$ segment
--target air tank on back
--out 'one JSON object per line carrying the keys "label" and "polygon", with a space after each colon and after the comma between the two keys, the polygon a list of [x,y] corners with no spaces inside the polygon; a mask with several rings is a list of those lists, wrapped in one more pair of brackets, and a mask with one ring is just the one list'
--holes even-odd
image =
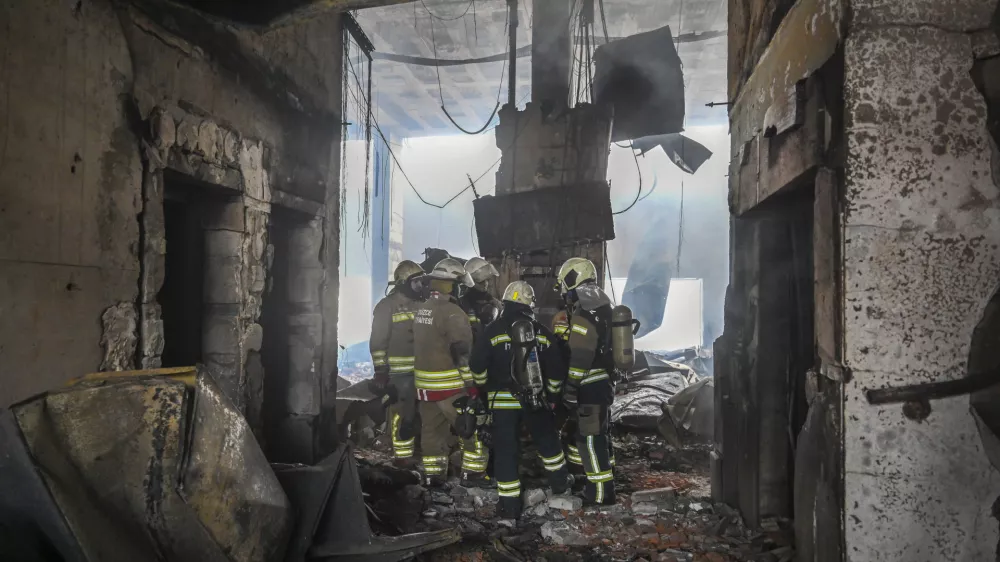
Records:
{"label": "air tank on back", "polygon": [[633,319],[632,310],[624,305],[619,305],[613,308],[611,316],[611,339],[612,355],[615,366],[619,369],[625,371],[631,370],[635,363],[634,340],[634,335],[639,326],[639,322]]}

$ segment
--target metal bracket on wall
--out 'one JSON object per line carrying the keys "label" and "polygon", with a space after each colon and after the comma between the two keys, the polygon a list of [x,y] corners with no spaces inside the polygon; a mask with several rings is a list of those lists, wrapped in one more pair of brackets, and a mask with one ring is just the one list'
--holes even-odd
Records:
{"label": "metal bracket on wall", "polygon": [[1000,384],[1000,371],[972,374],[961,379],[880,389],[866,389],[865,394],[869,404],[876,405],[935,400],[970,394],[984,390]]}

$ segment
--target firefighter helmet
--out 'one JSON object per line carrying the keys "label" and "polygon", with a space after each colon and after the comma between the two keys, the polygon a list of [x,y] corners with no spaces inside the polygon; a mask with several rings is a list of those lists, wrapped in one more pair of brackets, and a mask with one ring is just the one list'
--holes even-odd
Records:
{"label": "firefighter helmet", "polygon": [[439,280],[451,281],[464,286],[469,287],[475,286],[473,280],[461,263],[457,259],[451,258],[446,258],[437,263],[428,275],[429,278]]}
{"label": "firefighter helmet", "polygon": [[485,282],[492,278],[498,277],[499,273],[493,265],[486,260],[480,257],[473,257],[466,262],[465,267],[466,270],[477,285]]}
{"label": "firefighter helmet", "polygon": [[590,260],[583,258],[575,257],[568,260],[562,265],[559,271],[557,279],[557,290],[563,294],[567,293],[583,284],[584,282],[597,280],[597,271],[595,266]]}
{"label": "firefighter helmet", "polygon": [[514,281],[508,285],[503,296],[503,301],[518,303],[532,307],[535,305],[535,296],[534,291],[531,285],[524,281]]}
{"label": "firefighter helmet", "polygon": [[394,275],[394,285],[401,285],[412,279],[413,277],[424,274],[423,270],[419,265],[412,261],[408,260],[404,260],[395,268]]}

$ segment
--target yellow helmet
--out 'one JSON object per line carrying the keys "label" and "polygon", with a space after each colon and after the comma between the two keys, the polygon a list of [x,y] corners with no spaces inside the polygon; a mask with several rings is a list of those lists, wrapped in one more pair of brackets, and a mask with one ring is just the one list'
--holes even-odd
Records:
{"label": "yellow helmet", "polygon": [[412,261],[408,260],[404,260],[398,264],[394,271],[394,285],[400,285],[410,280],[415,276],[424,274],[423,270],[419,265]]}
{"label": "yellow helmet", "polygon": [[560,293],[564,294],[578,287],[585,282],[590,281],[597,281],[597,271],[595,266],[590,260],[583,258],[575,257],[568,260],[561,266],[557,278],[557,288]]}
{"label": "yellow helmet", "polygon": [[514,281],[507,286],[502,301],[519,303],[533,308],[535,304],[535,295],[534,290],[531,285],[524,281]]}

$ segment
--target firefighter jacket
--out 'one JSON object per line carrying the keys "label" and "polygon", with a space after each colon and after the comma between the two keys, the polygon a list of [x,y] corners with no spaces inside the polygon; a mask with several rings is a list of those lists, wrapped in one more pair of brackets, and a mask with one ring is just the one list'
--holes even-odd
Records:
{"label": "firefighter jacket", "polygon": [[537,343],[537,353],[545,383],[545,391],[550,402],[556,402],[566,378],[566,368],[554,334],[533,318],[530,308],[520,303],[505,302],[503,313],[498,319],[487,326],[474,348],[470,364],[475,383],[487,392],[487,403],[491,408],[504,409],[516,409],[522,407],[513,393],[520,389],[512,371],[513,345],[510,328],[516,321],[526,320],[532,322]]}
{"label": "firefighter jacket", "polygon": [[414,314],[414,373],[418,399],[425,401],[438,401],[461,393],[465,386],[474,384],[468,365],[472,347],[472,331],[467,316],[452,296],[432,291],[428,299],[419,305]]}
{"label": "firefighter jacket", "polygon": [[613,401],[614,393],[612,377],[614,371],[610,339],[611,303],[606,294],[595,284],[587,284],[576,289],[578,300],[569,317],[569,366],[567,384],[578,387],[578,404],[610,405]]}
{"label": "firefighter jacket", "polygon": [[420,302],[409,297],[399,290],[395,290],[377,304],[374,310],[370,346],[370,350],[376,372],[394,374],[412,373],[414,366],[414,340],[413,327],[414,313]]}
{"label": "firefighter jacket", "polygon": [[479,340],[479,336],[484,332],[486,326],[497,318],[500,308],[500,303],[492,295],[474,288],[468,291],[459,301],[459,304],[466,313],[473,331],[473,338],[474,344]]}

